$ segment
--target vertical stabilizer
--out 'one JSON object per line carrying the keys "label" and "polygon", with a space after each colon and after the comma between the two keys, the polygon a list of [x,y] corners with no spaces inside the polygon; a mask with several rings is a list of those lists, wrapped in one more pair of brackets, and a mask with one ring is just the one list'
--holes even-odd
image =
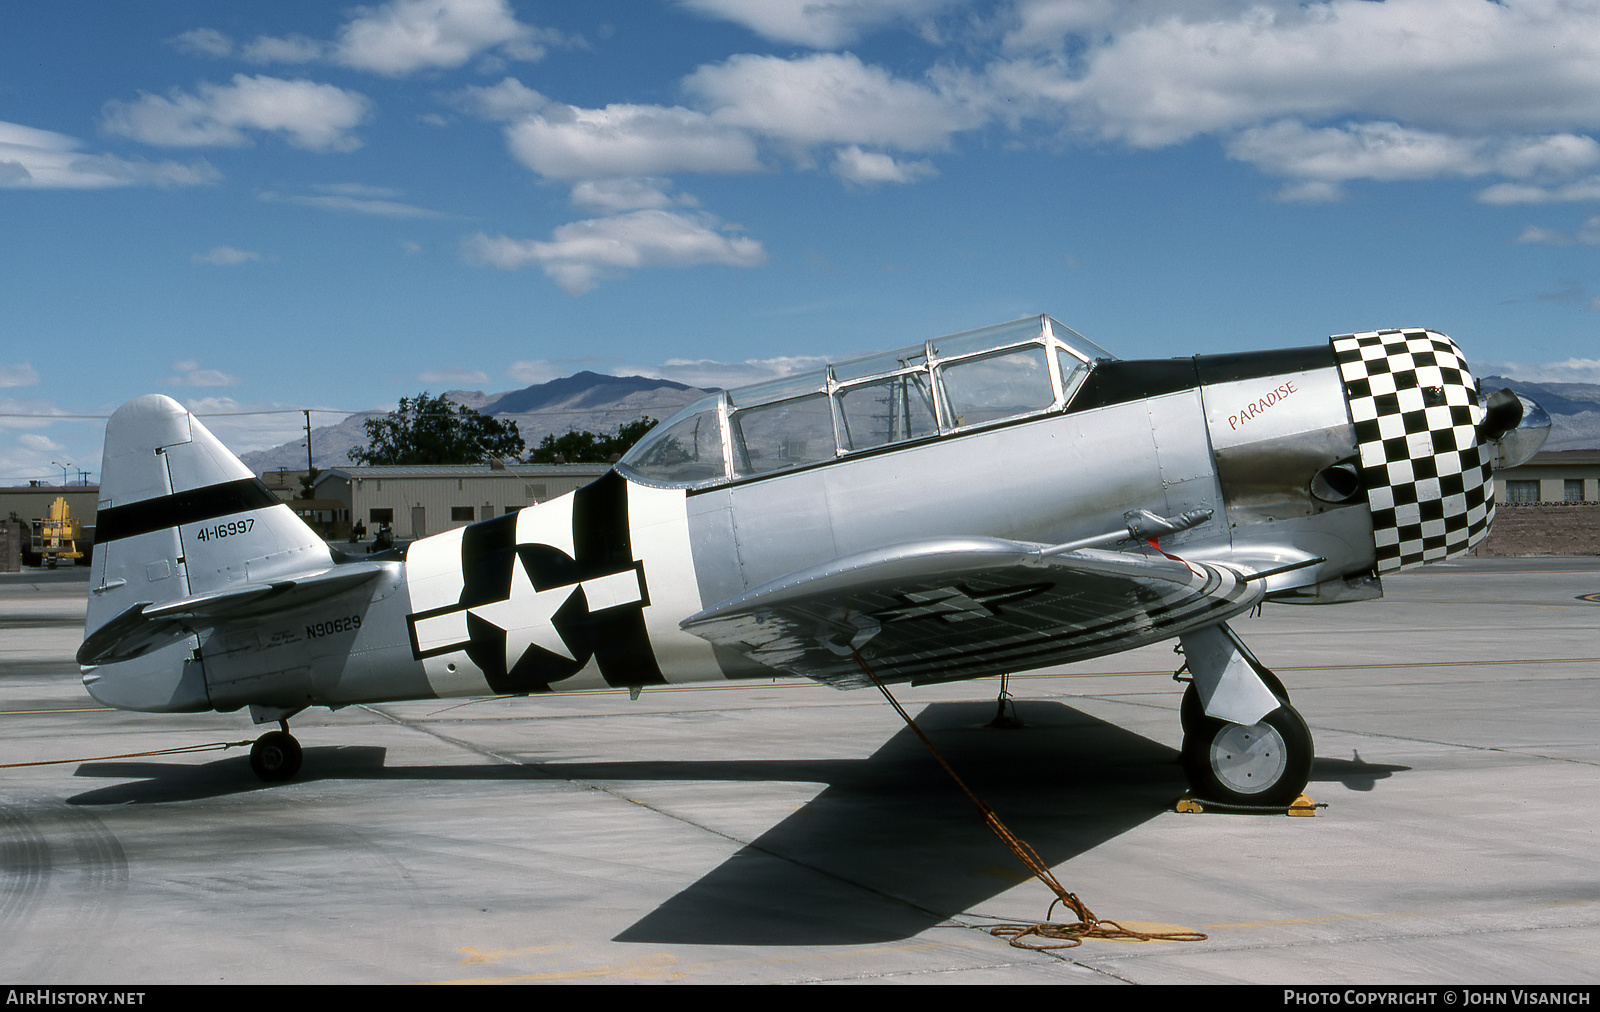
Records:
{"label": "vertical stabilizer", "polygon": [[[139,605],[159,605],[248,581],[273,581],[328,568],[333,563],[329,547],[205,427],[172,398],[150,394],[126,403],[114,413],[107,426],[85,635]],[[134,659],[85,673],[91,693],[106,702],[135,709],[202,709],[208,707],[195,636]]]}

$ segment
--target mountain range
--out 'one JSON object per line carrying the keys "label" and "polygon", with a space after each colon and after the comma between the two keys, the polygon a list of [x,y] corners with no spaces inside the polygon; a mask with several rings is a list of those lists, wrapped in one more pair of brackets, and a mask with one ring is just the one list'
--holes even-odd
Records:
{"label": "mountain range", "polygon": [[[586,371],[512,391],[489,394],[479,391],[450,390],[441,395],[454,402],[505,421],[515,421],[527,447],[531,450],[546,436],[573,430],[613,432],[621,425],[645,416],[660,420],[677,411],[680,407],[713,391],[671,381],[637,376],[618,377]],[[311,429],[313,463],[323,469],[350,464],[349,450],[369,442],[363,422],[382,413],[351,415],[334,424]],[[282,468],[301,471],[306,461],[305,443],[297,439],[263,450],[240,454],[242,461],[256,473]]]}
{"label": "mountain range", "polygon": [[[618,426],[643,416],[664,419],[680,407],[713,391],[666,380],[635,376],[618,377],[585,371],[512,391],[490,394],[479,391],[451,390],[442,395],[457,403],[504,420],[515,421],[530,451],[547,435],[574,430],[614,432]],[[1510,387],[1538,402],[1552,416],[1553,428],[1546,449],[1600,448],[1600,383],[1538,383],[1491,376],[1481,379],[1482,390]],[[314,428],[311,435],[313,459],[320,469],[349,464],[349,449],[368,443],[363,422],[374,414],[354,414],[332,425]],[[279,468],[298,470],[305,465],[305,444],[298,439],[274,447],[240,455],[245,464],[258,473]]]}

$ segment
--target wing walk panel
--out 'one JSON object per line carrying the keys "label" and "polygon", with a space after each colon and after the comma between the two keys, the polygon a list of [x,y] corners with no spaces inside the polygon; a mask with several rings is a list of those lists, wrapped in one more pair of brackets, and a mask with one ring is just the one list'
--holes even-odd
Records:
{"label": "wing walk panel", "polygon": [[932,683],[1031,669],[1140,646],[1221,621],[1256,604],[1263,588],[1229,569],[1168,558],[1088,549],[1045,557],[1046,546],[981,538],[917,542],[844,558],[781,578],[686,619],[684,629],[769,667],[848,689],[867,682],[848,650],[853,642],[884,680]]}

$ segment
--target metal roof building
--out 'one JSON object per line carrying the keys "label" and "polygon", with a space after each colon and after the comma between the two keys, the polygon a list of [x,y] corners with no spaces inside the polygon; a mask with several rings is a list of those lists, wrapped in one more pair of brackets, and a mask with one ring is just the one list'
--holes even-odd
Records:
{"label": "metal roof building", "polygon": [[1497,502],[1506,504],[1544,502],[1549,503],[1600,502],[1600,449],[1569,449],[1539,452],[1525,464],[1495,473]]}
{"label": "metal roof building", "polygon": [[344,504],[346,515],[341,518],[346,531],[359,520],[372,533],[382,524],[389,523],[398,539],[415,539],[502,514],[573,491],[609,471],[610,464],[565,464],[553,465],[491,464],[487,465],[402,465],[346,466],[329,469],[316,481],[315,494],[318,500],[336,500]]}

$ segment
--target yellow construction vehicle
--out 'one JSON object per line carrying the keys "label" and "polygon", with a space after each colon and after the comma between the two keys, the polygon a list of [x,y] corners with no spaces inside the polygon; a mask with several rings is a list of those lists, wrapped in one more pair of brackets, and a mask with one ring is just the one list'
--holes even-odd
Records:
{"label": "yellow construction vehicle", "polygon": [[81,524],[80,520],[70,517],[67,501],[64,497],[57,497],[50,506],[50,517],[32,520],[31,557],[35,564],[43,564],[48,568],[55,569],[60,559],[84,559],[84,552],[79,549],[79,543],[82,539]]}

